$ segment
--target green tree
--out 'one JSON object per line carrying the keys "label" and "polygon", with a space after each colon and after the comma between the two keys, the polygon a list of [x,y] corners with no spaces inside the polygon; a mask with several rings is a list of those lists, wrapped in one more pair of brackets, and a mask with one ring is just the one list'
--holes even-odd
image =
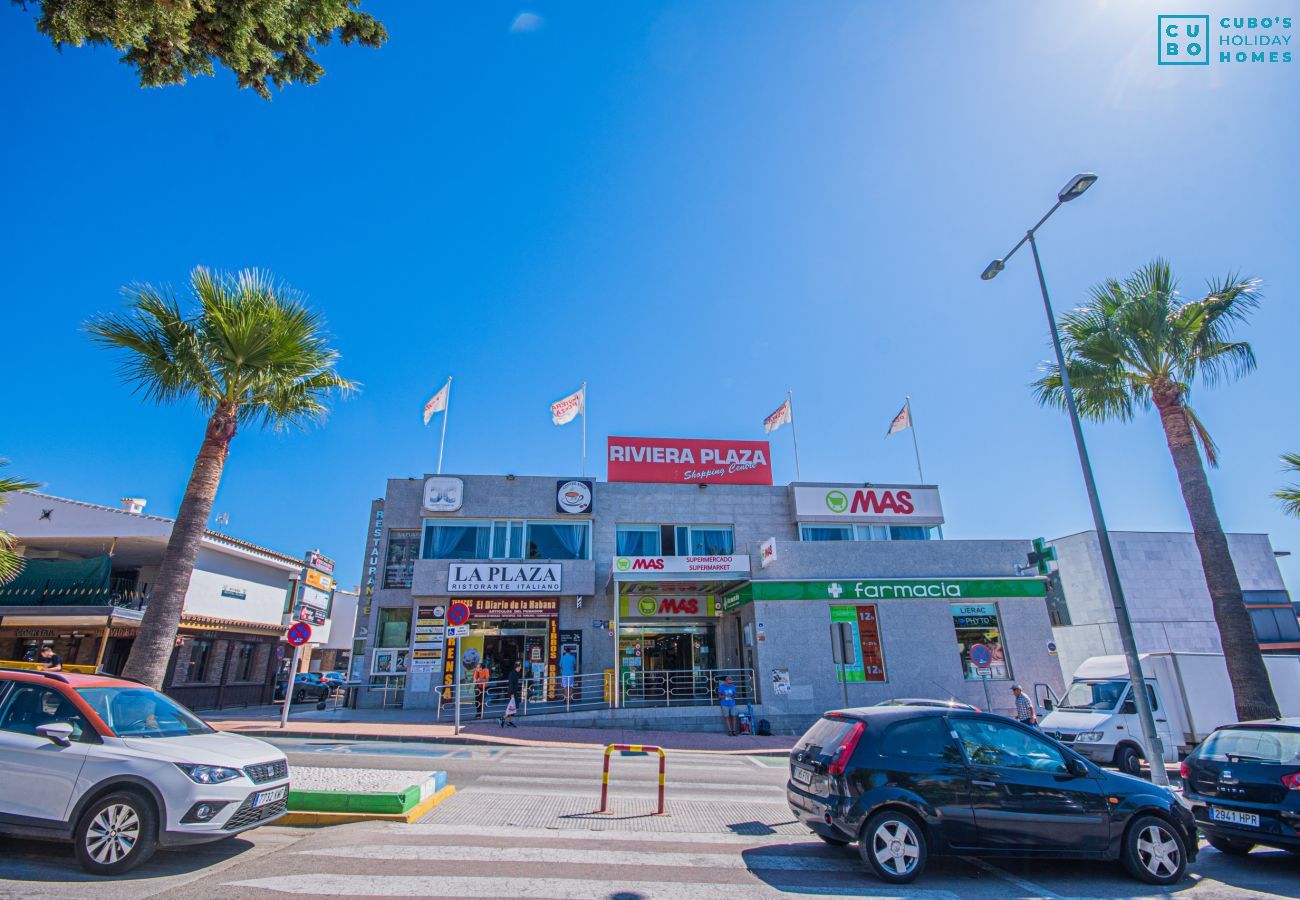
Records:
{"label": "green tree", "polygon": [[346,45],[382,46],[389,36],[381,22],[359,9],[359,0],[12,0],[25,9],[37,6],[36,26],[60,51],[64,46],[109,45],[124,52],[120,61],[137,69],[142,88],[184,83],[191,75],[213,75],[215,61],[235,72],[240,88],[251,88],[266,100],[272,98],[268,83],[280,88],[294,81],[314,85],[325,72],[314,56],[317,47],[337,37]]}
{"label": "green tree", "polygon": [[[1259,281],[1234,275],[1209,283],[1207,294],[1199,299],[1183,299],[1168,261],[1157,259],[1123,280],[1109,279],[1091,288],[1088,304],[1063,315],[1060,325],[1070,379],[1080,415],[1095,421],[1131,421],[1136,411],[1156,406],[1194,532],[1239,714],[1242,719],[1276,718],[1278,710],[1207,478],[1201,452],[1212,467],[1218,464],[1217,448],[1204,424],[1188,404],[1191,388],[1198,382],[1208,387],[1252,372],[1256,361],[1249,343],[1232,339],[1233,327],[1245,321],[1260,301]],[[1065,400],[1058,365],[1047,362],[1034,386],[1039,403],[1064,408]]]}
{"label": "green tree", "polygon": [[[22,571],[23,559],[15,551],[16,544],[13,535],[0,529],[0,586],[13,580]],[[11,476],[0,476],[0,508],[5,504],[8,494],[18,491],[35,489],[39,485]],[[0,458],[0,466],[8,465],[8,461]]]}
{"label": "green tree", "polygon": [[198,267],[191,275],[192,310],[187,313],[171,292],[144,285],[126,288],[127,311],[95,317],[86,326],[93,342],[125,352],[120,374],[146,399],[155,403],[194,402],[208,416],[206,429],[124,674],[160,688],[173,647],[188,585],[231,444],[239,425],[252,424],[279,429],[311,425],[324,419],[331,395],[350,393],[357,386],[336,373],[337,352],[329,347],[320,316],[306,307],[297,293],[257,271],[215,274]]}
{"label": "green tree", "polygon": [[[1286,512],[1290,515],[1300,517],[1300,483],[1293,483],[1275,492],[1274,496],[1281,501]],[[1292,475],[1300,475],[1300,453],[1293,452],[1282,455],[1282,461],[1284,465],[1284,470]]]}

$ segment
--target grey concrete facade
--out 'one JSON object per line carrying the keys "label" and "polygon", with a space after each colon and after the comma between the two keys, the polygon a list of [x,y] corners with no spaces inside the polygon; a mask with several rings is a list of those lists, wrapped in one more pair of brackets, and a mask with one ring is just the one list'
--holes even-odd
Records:
{"label": "grey concrete facade", "polygon": [[[596,482],[593,487],[591,559],[555,561],[564,568],[557,628],[582,632],[582,672],[591,673],[614,669],[618,650],[611,623],[618,619],[614,561],[617,554],[617,528],[622,525],[720,525],[734,528],[734,554],[748,557],[752,582],[884,579],[1018,579],[1029,540],[946,541],[930,540],[801,542],[792,486],[696,485]],[[1046,648],[1053,635],[1042,597],[999,598],[997,602],[1010,676],[987,684],[965,679],[949,599],[879,599],[880,634],[887,671],[886,682],[849,684],[849,703],[859,705],[902,696],[953,697],[982,707],[1011,708],[1010,680],[1061,688],[1060,668]],[[759,697],[754,716],[768,718],[781,730],[798,728],[826,709],[844,705],[843,689],[830,658],[830,606],[826,600],[756,601],[716,617],[716,666],[752,668]],[[410,588],[385,588],[382,576],[388,538],[395,531],[416,531],[429,519],[504,520],[577,520],[556,513],[556,486],[564,477],[462,475],[463,504],[456,512],[431,513],[422,509],[424,479],[392,479],[368,522],[358,637],[366,659],[375,640],[381,607],[408,607],[446,600],[448,560],[416,560]],[[430,705],[436,692],[407,690],[402,703],[409,708]],[[772,685],[772,669],[788,670],[790,691],[778,695]],[[759,544],[775,538],[776,560],[760,567]],[[653,716],[653,710],[639,710],[639,717]]]}

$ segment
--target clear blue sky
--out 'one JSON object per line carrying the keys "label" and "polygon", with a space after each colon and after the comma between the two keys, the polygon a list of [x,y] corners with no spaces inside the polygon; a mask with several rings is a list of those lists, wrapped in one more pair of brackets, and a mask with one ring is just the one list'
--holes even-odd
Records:
{"label": "clear blue sky", "polygon": [[[121,496],[147,496],[151,512],[174,515],[203,427],[193,409],[147,407],[115,380],[115,360],[78,332],[88,315],[119,306],[118,287],[134,280],[183,285],[191,266],[265,267],[306,293],[328,318],[348,374],[366,385],[317,432],[238,435],[216,505],[234,534],[293,554],[314,546],[339,559],[345,584],[359,574],[369,500],[384,493],[384,480],[432,471],[438,431],[421,425],[420,406],[450,373],[456,377],[447,442],[448,472],[577,474],[580,428],[550,425],[547,404],[588,380],[593,473],[602,477],[604,436],[612,434],[761,438],[760,420],[794,389],[805,480],[914,480],[910,437],[882,438],[905,393],[913,397],[927,479],[942,485],[950,538],[1058,536],[1091,527],[1068,426],[1062,414],[1036,408],[1027,386],[1050,349],[1030,258],[1020,256],[991,284],[977,279],[988,259],[1005,251],[1077,170],[1101,173],[1097,187],[1055,217],[1039,241],[1056,304],[1068,309],[1093,282],[1168,255],[1190,293],[1234,268],[1264,278],[1267,301],[1242,336],[1255,343],[1260,370],[1243,381],[1193,398],[1224,452],[1212,482],[1226,528],[1271,533],[1276,547],[1300,552],[1300,523],[1286,520],[1268,493],[1280,482],[1278,454],[1300,446],[1294,387],[1297,383],[1296,122],[1300,65],[1156,67],[1156,17],[1168,4],[1127,2],[442,4],[370,1],[393,37],[381,51],[331,46],[320,55],[329,74],[315,87],[292,86],[266,104],[224,72],[180,87],[143,91],[111,50],[68,49],[58,56],[17,7],[0,8],[6,213],[0,221],[7,414],[0,423],[0,455],[54,494],[115,505]],[[1151,413],[1126,426],[1087,427],[1108,518],[1115,529],[1185,529],[1189,526],[1156,417]],[[794,479],[788,428],[773,435],[778,481]],[[1258,14],[1263,7],[1214,1],[1209,14]],[[521,11],[539,16],[539,28],[511,31]]]}

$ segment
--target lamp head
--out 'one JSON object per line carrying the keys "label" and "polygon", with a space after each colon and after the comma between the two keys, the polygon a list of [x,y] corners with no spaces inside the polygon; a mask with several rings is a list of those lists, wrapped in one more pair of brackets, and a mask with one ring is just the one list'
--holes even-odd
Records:
{"label": "lamp head", "polygon": [[999,258],[991,261],[981,275],[981,279],[987,281],[992,279],[999,273],[1004,270],[1005,266],[1004,260]]}
{"label": "lamp head", "polygon": [[1058,201],[1062,203],[1068,202],[1078,197],[1097,181],[1098,175],[1091,173],[1082,173],[1073,177],[1058,193]]}

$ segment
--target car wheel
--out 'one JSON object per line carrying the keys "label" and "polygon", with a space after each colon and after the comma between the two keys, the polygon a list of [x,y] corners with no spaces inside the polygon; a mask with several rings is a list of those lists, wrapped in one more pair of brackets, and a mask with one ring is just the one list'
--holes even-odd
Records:
{"label": "car wheel", "polygon": [[817,837],[825,843],[832,846],[839,847],[848,846],[851,842],[848,840],[842,839],[829,836],[818,833]]}
{"label": "car wheel", "polygon": [[1124,838],[1122,857],[1124,866],[1133,877],[1153,884],[1170,885],[1179,882],[1184,876],[1187,861],[1184,839],[1177,829],[1164,819],[1149,815],[1138,817],[1130,826]]}
{"label": "car wheel", "polygon": [[928,855],[926,838],[918,822],[909,814],[893,810],[885,810],[874,815],[867,821],[858,845],[860,855],[880,879],[891,884],[903,884],[913,881],[925,868]]}
{"label": "car wheel", "polygon": [[1135,776],[1140,776],[1142,769],[1141,763],[1142,755],[1136,748],[1130,745],[1126,745],[1117,749],[1115,757],[1115,766],[1123,773]]}
{"label": "car wheel", "polygon": [[85,811],[78,822],[74,832],[75,850],[78,861],[84,870],[94,875],[113,875],[130,871],[153,855],[157,841],[157,818],[152,805],[135,793],[123,791],[111,793],[92,803]]}
{"label": "car wheel", "polygon": [[1254,844],[1247,841],[1238,840],[1212,835],[1206,835],[1207,842],[1219,852],[1230,855],[1243,856],[1248,854],[1253,850]]}

